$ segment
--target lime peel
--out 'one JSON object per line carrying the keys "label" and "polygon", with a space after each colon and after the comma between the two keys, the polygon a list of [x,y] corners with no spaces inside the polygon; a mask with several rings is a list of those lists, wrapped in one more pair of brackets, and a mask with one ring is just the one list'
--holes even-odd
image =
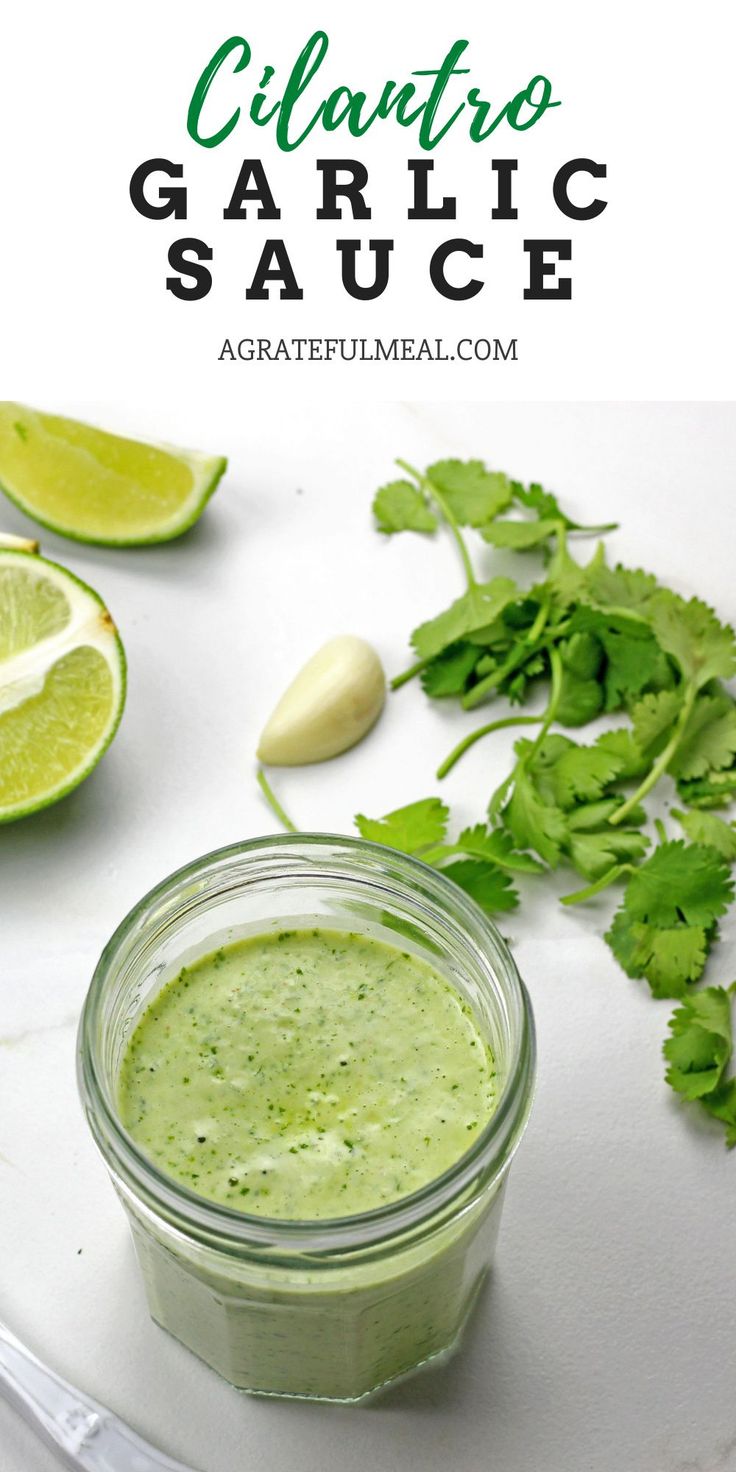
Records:
{"label": "lime peel", "polygon": [[126,663],[123,647],[111,616],[95,592],[67,570],[36,555],[22,551],[0,550],[0,823],[9,822],[54,803],[78,785],[96,766],[112,740],[121,718],[126,692]]}
{"label": "lime peel", "polygon": [[227,468],[226,458],[168,446],[149,444],[115,435],[75,420],[41,412],[9,401],[0,403],[0,488],[21,510],[43,526],[71,539],[104,545],[129,546],[159,543],[179,537],[197,521]]}

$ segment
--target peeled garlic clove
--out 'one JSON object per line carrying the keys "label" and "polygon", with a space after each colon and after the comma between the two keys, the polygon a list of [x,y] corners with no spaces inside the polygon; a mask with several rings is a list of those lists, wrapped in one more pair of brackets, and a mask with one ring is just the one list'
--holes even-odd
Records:
{"label": "peeled garlic clove", "polygon": [[326,643],[305,665],[285,692],[263,730],[257,752],[259,760],[270,765],[299,765],[328,759],[355,745],[375,723],[385,702],[386,682],[382,665],[376,653],[368,643],[356,636],[340,636]]}

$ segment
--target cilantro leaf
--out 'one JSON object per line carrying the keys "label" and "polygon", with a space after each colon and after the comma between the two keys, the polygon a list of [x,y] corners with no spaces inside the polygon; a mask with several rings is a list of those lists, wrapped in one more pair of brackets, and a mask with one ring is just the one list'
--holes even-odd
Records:
{"label": "cilantro leaf", "polygon": [[638,745],[631,731],[626,727],[603,733],[595,741],[597,746],[618,756],[622,764],[619,774],[619,780],[626,780],[642,776],[648,770],[648,762]]}
{"label": "cilantro leaf", "polygon": [[551,559],[544,584],[533,592],[552,599],[560,610],[567,610],[569,606],[585,598],[591,573],[602,561],[604,554],[603,544],[600,542],[588,565],[582,566],[571,556],[563,539],[558,539],[558,544]]}
{"label": "cilantro leaf", "polygon": [[373,510],[378,530],[388,535],[405,530],[426,533],[434,532],[438,525],[437,518],[418,489],[407,480],[398,480],[381,487],[377,492],[373,502]]}
{"label": "cilantro leaf", "polygon": [[462,640],[464,636],[491,623],[508,603],[518,596],[517,586],[510,578],[497,577],[485,584],[474,584],[446,610],[418,627],[412,635],[412,645],[421,659],[432,659],[450,645]]}
{"label": "cilantro leaf", "polygon": [[[476,675],[480,678],[500,668],[500,662],[494,655],[487,653],[480,656],[475,671]],[[475,636],[471,636],[469,642],[474,642]]]}
{"label": "cilantro leaf", "polygon": [[575,750],[575,744],[572,739],[558,732],[548,732],[539,746],[535,750],[535,744],[527,738],[521,738],[515,742],[514,747],[520,766],[526,766],[538,794],[545,803],[553,807],[557,804],[554,780],[554,769],[562,754],[569,750]]}
{"label": "cilantro leaf", "polygon": [[669,1022],[670,1036],[663,1045],[663,1052],[668,1064],[666,1079],[670,1086],[690,1100],[709,1094],[719,1087],[732,1053],[731,1001],[728,991],[719,986],[706,988],[689,997],[672,1015]]}
{"label": "cilantro leaf", "polygon": [[420,678],[423,688],[429,696],[438,698],[463,694],[468,679],[475,668],[479,658],[479,650],[476,645],[465,642],[460,642],[450,646],[432,660],[421,672]]}
{"label": "cilantro leaf", "polygon": [[611,827],[610,820],[624,799],[618,794],[610,797],[579,805],[566,814],[569,831],[566,852],[574,868],[590,881],[596,881],[616,865],[633,863],[641,858],[649,845],[649,839],[637,829],[646,817],[642,807],[631,811],[626,828]]}
{"label": "cilantro leaf", "polygon": [[569,518],[562,510],[556,495],[547,491],[539,483],[532,483],[526,488],[518,482],[512,482],[514,497],[517,503],[535,512],[540,519],[548,518],[562,523],[568,531],[608,531],[616,529],[617,524],[611,523],[604,526],[587,527]]}
{"label": "cilantro leaf", "polygon": [[507,631],[516,635],[530,630],[539,616],[542,605],[539,596],[522,596],[504,609],[502,619]]}
{"label": "cilantro leaf", "polygon": [[589,632],[579,632],[560,642],[559,651],[564,668],[583,680],[593,679],[599,674],[604,658],[604,651],[600,640]]}
{"label": "cilantro leaf", "polygon": [[[630,827],[614,828],[609,821],[624,800],[619,794],[603,799],[600,794],[619,776],[625,760],[616,753],[598,745],[581,746],[556,733],[547,735],[541,745],[531,758],[530,773],[536,795],[549,813],[559,812],[566,829],[558,838],[560,851],[579,872],[592,881],[599,879],[616,864],[627,863],[642,857],[649,842],[636,828],[645,816],[641,809],[635,809],[630,816]],[[531,743],[519,740],[515,745],[522,764],[530,761]]]}
{"label": "cilantro leaf", "polygon": [[534,850],[552,868],[560,862],[561,850],[567,836],[567,826],[564,813],[557,807],[545,803],[536,790],[530,777],[522,764],[517,770],[512,795],[503,812],[504,822],[518,848]]}
{"label": "cilantro leaf", "polygon": [[669,670],[656,638],[646,624],[621,615],[605,612],[581,605],[572,616],[571,627],[575,630],[595,634],[605,651],[607,662],[604,679],[606,695],[605,708],[610,711],[630,702],[633,696],[652,686],[657,687],[670,683]]}
{"label": "cilantro leaf", "polygon": [[716,848],[700,843],[686,844],[681,840],[662,842],[652,855],[630,876],[620,907],[605,938],[628,976],[646,977],[655,996],[683,996],[687,985],[701,976],[718,921],[734,895],[728,866]]}
{"label": "cilantro leaf", "polygon": [[575,525],[564,514],[555,495],[547,491],[538,483],[531,483],[527,488],[518,482],[513,482],[513,495],[516,502],[529,510],[534,511],[540,519],[550,519],[561,523],[572,530]]}
{"label": "cilantro leaf", "polygon": [[516,853],[508,835],[488,829],[482,824],[464,831],[455,845],[444,843],[449,813],[446,805],[436,798],[428,798],[395,810],[380,819],[370,819],[361,814],[356,815],[355,823],[362,837],[409,854],[422,857],[463,889],[489,914],[515,909],[519,901],[509,870],[539,872],[542,866],[528,854]]}
{"label": "cilantro leaf", "polygon": [[727,822],[710,813],[693,810],[686,813],[672,808],[672,814],[680,823],[689,839],[694,842],[711,846],[715,849],[730,863],[736,862],[736,825]]}
{"label": "cilantro leaf", "polygon": [[442,841],[446,833],[449,811],[445,803],[434,797],[418,801],[392,811],[380,819],[370,819],[361,814],[355,815],[355,823],[361,836],[408,854],[418,854],[423,849]]}
{"label": "cilantro leaf", "polygon": [[547,667],[544,657],[540,654],[532,656],[517,670],[498,682],[498,690],[506,696],[512,704],[520,704],[525,701],[529,684],[531,680],[546,673]]}
{"label": "cilantro leaf", "polygon": [[662,928],[669,928],[683,921],[689,925],[709,926],[724,913],[733,897],[733,886],[728,867],[720,853],[709,846],[697,843],[688,845],[682,840],[670,840],[660,844],[652,855],[632,876],[628,883],[623,905],[631,917]]}
{"label": "cilantro leaf", "polygon": [[556,719],[561,725],[572,728],[587,724],[602,710],[604,703],[604,688],[595,678],[581,678],[568,668],[564,667],[556,710]]}
{"label": "cilantro leaf", "polygon": [[668,769],[675,776],[688,780],[705,776],[711,769],[720,770],[730,767],[736,755],[736,703],[725,692],[715,695],[703,694],[698,697]]}
{"label": "cilantro leaf", "polygon": [[682,696],[680,690],[663,690],[644,694],[631,708],[631,714],[634,737],[639,747],[644,751],[657,746],[663,737],[669,734],[671,726],[677,718],[682,704]]}
{"label": "cilantro leaf", "polygon": [[529,854],[515,850],[510,835],[500,829],[490,829],[482,823],[462,831],[453,847],[456,852],[475,857],[486,859],[504,868],[522,872],[537,873],[542,872],[543,866]]}
{"label": "cilantro leaf", "polygon": [[576,802],[583,800],[593,801],[599,798],[605,789],[620,773],[621,761],[614,753],[595,746],[572,746],[562,753],[556,763],[552,774],[554,793],[558,805],[564,809],[573,807]]}
{"label": "cilantro leaf", "polygon": [[506,604],[490,622],[471,631],[468,635],[468,641],[487,650],[493,650],[495,654],[508,653],[516,636],[510,636],[505,621]]}
{"label": "cilantro leaf", "polygon": [[725,1077],[733,1052],[731,1000],[736,984],[727,989],[719,986],[706,988],[685,1000],[669,1020],[670,1037],[663,1043],[663,1052],[667,1063],[666,1082],[687,1100],[699,1102],[707,1112],[726,1125],[726,1145],[732,1149],[736,1144],[736,1079]]}
{"label": "cilantro leaf", "polygon": [[690,806],[705,809],[724,806],[736,797],[736,765],[726,771],[711,771],[706,778],[691,781],[677,780],[678,795]]}
{"label": "cilantro leaf", "polygon": [[628,704],[633,696],[650,687],[667,686],[671,681],[669,669],[655,638],[648,632],[634,634],[631,628],[627,631],[611,629],[603,640],[607,661],[605,677],[605,707],[608,712]]}
{"label": "cilantro leaf", "polygon": [[441,872],[456,883],[489,914],[512,910],[518,906],[519,900],[518,894],[509,875],[494,864],[470,859],[462,859],[443,866]]}
{"label": "cilantro leaf", "polygon": [[651,598],[657,587],[657,581],[654,576],[639,569],[628,569],[618,563],[615,568],[610,568],[603,560],[589,569],[587,580],[587,591],[596,603],[608,608],[625,609],[638,613],[645,613]]}
{"label": "cilantro leaf", "polygon": [[501,519],[492,522],[488,525],[481,528],[481,534],[486,542],[500,548],[509,548],[519,551],[532,549],[540,545],[559,530],[559,522],[548,520],[526,521]]}
{"label": "cilantro leaf", "polygon": [[[568,856],[574,868],[583,876],[591,881],[596,881],[609,871],[615,864],[635,862],[644,855],[649,844],[647,837],[636,829],[602,827],[596,831],[571,831],[567,847]],[[594,807],[603,806],[594,803]]]}
{"label": "cilantro leaf", "polygon": [[510,504],[512,497],[511,481],[504,473],[489,471],[481,460],[461,461],[457,459],[447,459],[431,465],[426,472],[426,477],[440,492],[452,514],[459,524],[480,527],[490,521]]}
{"label": "cilantro leaf", "polygon": [[661,589],[653,595],[649,605],[649,617],[659,645],[676,660],[686,681],[699,690],[712,679],[729,679],[736,671],[736,643],[733,630],[719,621],[713,611],[701,600],[694,598],[687,601],[667,589]]}
{"label": "cilantro leaf", "polygon": [[718,1119],[726,1125],[726,1145],[730,1150],[736,1146],[736,1079],[732,1078],[711,1094],[700,1097],[700,1102],[711,1115]]}
{"label": "cilantro leaf", "polygon": [[633,916],[623,902],[604,938],[627,975],[633,978],[646,978],[654,996],[662,998],[684,996],[688,984],[697,980],[704,969],[709,946],[709,938],[704,926],[677,925],[670,928],[656,926]]}
{"label": "cilantro leaf", "polygon": [[[620,795],[615,795],[595,801],[583,803],[566,814],[569,828],[575,832],[597,830],[604,827],[623,800]],[[646,816],[643,807],[631,811],[629,821],[632,826],[640,826],[644,821]],[[615,831],[611,836],[615,837]]]}

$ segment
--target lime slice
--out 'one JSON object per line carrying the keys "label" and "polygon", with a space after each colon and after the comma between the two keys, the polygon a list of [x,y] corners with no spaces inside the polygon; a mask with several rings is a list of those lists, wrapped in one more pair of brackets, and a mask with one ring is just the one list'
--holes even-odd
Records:
{"label": "lime slice", "polygon": [[154,446],[123,438],[70,419],[37,411],[4,401],[0,405],[0,487],[26,514],[52,530],[79,541],[121,546],[163,542],[180,535],[195,523],[226,469],[226,459],[164,446]]}
{"label": "lime slice", "polygon": [[125,655],[111,617],[96,594],[68,571],[32,553],[0,549],[0,822],[12,821],[58,800],[89,775],[112,739],[121,716],[125,698]]}

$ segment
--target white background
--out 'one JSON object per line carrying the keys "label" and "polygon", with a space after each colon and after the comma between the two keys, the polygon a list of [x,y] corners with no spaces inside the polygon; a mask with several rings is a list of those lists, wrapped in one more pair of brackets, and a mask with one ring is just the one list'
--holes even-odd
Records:
{"label": "white background", "polygon": [[[682,1105],[664,1084],[660,1048],[670,1010],[620,971],[602,940],[614,897],[570,913],[556,902],[575,880],[570,874],[525,883],[522,910],[502,922],[533,996],[539,1031],[539,1086],[529,1131],[513,1167],[494,1275],[459,1354],[447,1368],[415,1379],[364,1408],[342,1409],[250,1399],[234,1391],[149,1321],[122,1212],[87,1135],[75,1091],[73,1042],[80,1005],[101,946],[130,905],[167,872],[199,853],[273,826],[255,785],[253,754],[260,728],[288,678],[327,636],[350,630],[373,639],[391,674],[404,666],[410,627],[448,602],[462,586],[454,549],[445,539],[382,538],[370,528],[369,501],[399,453],[422,464],[444,454],[478,455],[524,480],[540,477],[583,520],[621,519],[611,556],[652,569],[685,593],[706,593],[724,615],[734,616],[731,518],[736,413],[722,406],[401,405],[334,408],[293,404],[237,419],[217,400],[193,407],[164,382],[155,400],[130,392],[125,411],[91,398],[57,398],[58,408],[127,430],[229,452],[232,467],[199,526],[177,544],[137,551],[84,548],[44,535],[44,548],[98,588],[119,623],[130,659],[130,697],[119,735],[95,774],[68,801],[0,832],[0,1313],[20,1336],[64,1373],[202,1472],[294,1472],[623,1472],[735,1472],[736,1452],[733,1201],[736,1158],[725,1151],[721,1129]],[[335,763],[273,776],[299,825],[348,832],[356,809],[375,814],[435,791],[434,767],[474,718],[408,687],[394,696],[371,738]],[[476,746],[444,786],[458,823],[481,817],[488,794],[507,769],[513,732]],[[53,1472],[53,1458],[0,1402],[1,1472]],[[713,983],[735,976],[731,923],[707,973]],[[1,527],[20,532],[30,524],[3,502]],[[501,566],[486,547],[479,565]]]}
{"label": "white background", "polygon": [[[736,390],[731,342],[734,310],[731,162],[733,7],[729,1],[620,0],[616,7],[575,0],[502,5],[472,0],[453,6],[373,0],[364,7],[328,0],[257,6],[226,0],[204,6],[189,0],[130,0],[115,9],[92,0],[5,6],[0,120],[4,220],[0,237],[0,315],[4,393],[54,407],[61,391],[81,399],[95,392],[113,402],[161,402],[161,384],[191,403],[214,397],[247,420],[260,397],[281,394],[336,398],[724,398]],[[469,83],[500,107],[538,71],[548,75],[561,104],[525,133],[503,126],[483,145],[469,143],[461,120],[434,152],[436,191],[458,197],[456,222],[408,222],[407,159],[422,156],[414,132],[379,122],[362,138],[317,132],[294,154],[278,153],[272,131],[242,122],[222,147],[203,150],[186,135],[186,108],[197,77],[226,36],[243,31],[255,55],[247,73],[217,78],[208,120],[250,103],[263,61],[277,66],[276,89],[311,32],[320,25],[330,34],[331,50],[303,105],[347,81],[376,100],[387,78],[405,80],[413,68],[436,66],[457,37],[468,38]],[[363,366],[217,363],[226,336],[377,336],[518,337],[518,363]],[[317,157],[332,155],[362,158],[371,173],[372,221],[317,222]],[[134,213],[127,184],[138,163],[157,155],[183,163],[190,192],[189,219],[151,222]],[[339,236],[395,239],[391,284],[377,303],[353,303],[342,290],[334,242]],[[468,303],[446,303],[430,288],[428,258],[439,241],[458,235],[485,243],[485,260],[471,266],[487,285]],[[572,238],[573,301],[524,302],[524,238]],[[551,183],[560,164],[579,155],[607,163],[608,179],[593,186],[610,204],[592,223],[566,222],[552,203]],[[200,236],[215,249],[213,291],[203,302],[181,303],[165,290],[168,246],[180,235]],[[301,303],[246,303],[244,295],[266,236],[283,234],[305,294]],[[262,157],[283,215],[279,223],[222,220],[242,158]],[[517,222],[491,221],[490,159],[517,157]]]}

